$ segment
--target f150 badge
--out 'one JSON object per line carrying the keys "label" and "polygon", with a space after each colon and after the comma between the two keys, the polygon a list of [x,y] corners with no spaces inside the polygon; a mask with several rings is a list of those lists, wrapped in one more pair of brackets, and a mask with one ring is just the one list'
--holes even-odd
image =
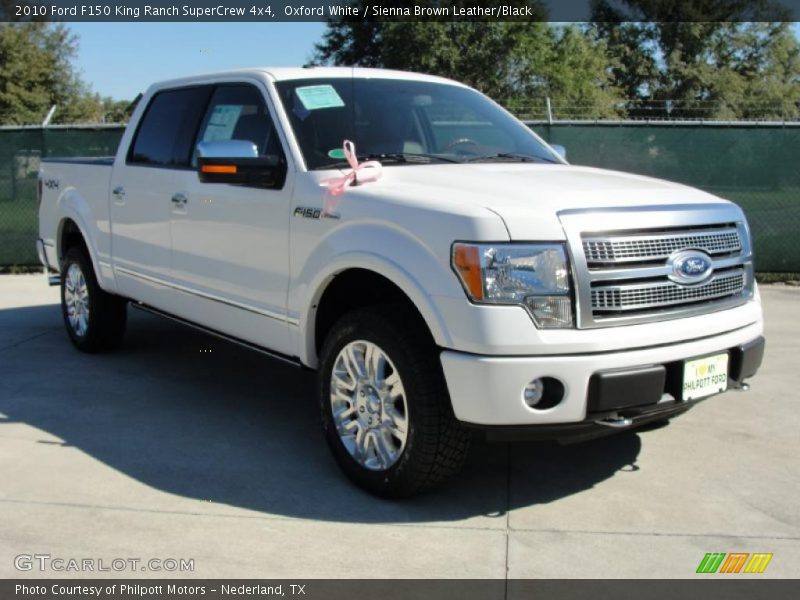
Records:
{"label": "f150 badge", "polygon": [[46,178],[48,179],[43,179],[43,184],[46,188],[51,189],[58,189],[60,183],[58,179],[50,178]]}
{"label": "f150 badge", "polygon": [[299,206],[294,209],[293,216],[311,219],[326,219],[331,218],[336,219],[340,218],[338,214],[325,214],[321,208],[303,207]]}

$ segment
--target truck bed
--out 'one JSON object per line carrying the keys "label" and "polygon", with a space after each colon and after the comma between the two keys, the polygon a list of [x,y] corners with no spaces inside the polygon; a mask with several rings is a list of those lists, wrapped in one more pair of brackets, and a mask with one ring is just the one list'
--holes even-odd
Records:
{"label": "truck bed", "polygon": [[59,225],[64,214],[71,214],[71,219],[80,229],[95,259],[104,263],[110,263],[109,188],[113,171],[113,157],[91,157],[57,158],[42,158],[40,169],[40,178],[42,182],[42,194],[39,216],[40,241],[42,253],[46,254],[48,266],[55,269],[59,263],[57,247]]}

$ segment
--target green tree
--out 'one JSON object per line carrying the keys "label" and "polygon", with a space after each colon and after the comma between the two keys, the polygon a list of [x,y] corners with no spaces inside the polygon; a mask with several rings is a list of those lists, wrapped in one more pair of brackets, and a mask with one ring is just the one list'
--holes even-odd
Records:
{"label": "green tree", "polygon": [[124,100],[115,100],[110,97],[104,97],[101,101],[101,107],[103,116],[102,120],[106,123],[125,123],[129,120],[130,114],[129,108],[131,105],[130,101]]}
{"label": "green tree", "polygon": [[[480,20],[409,22],[384,20],[380,22],[354,18],[335,18],[330,20],[322,41],[317,45],[314,59],[316,63],[388,68],[420,72],[452,78],[476,88],[522,114],[542,116],[545,97],[550,96],[557,105],[569,106],[574,115],[589,113],[597,117],[614,113],[620,94],[612,82],[605,42],[580,27],[557,28],[542,22],[546,15],[540,2],[519,2],[531,5],[536,15],[533,19],[502,22]],[[411,4],[470,4],[457,2],[417,2]],[[482,7],[501,3],[485,2]]]}
{"label": "green tree", "polygon": [[592,32],[578,26],[571,26],[563,29],[551,28],[552,44],[552,52],[547,64],[540,67],[544,84],[541,93],[550,98],[553,104],[554,114],[557,118],[593,118],[618,117],[623,110],[624,98],[622,91],[613,81],[612,70],[617,60],[608,54],[605,42],[596,38]]}
{"label": "green tree", "polygon": [[[509,98],[525,87],[536,74],[532,69],[532,57],[537,57],[537,49],[546,48],[548,40],[547,25],[540,22],[435,21],[431,22],[375,21],[344,17],[330,19],[322,41],[316,46],[315,63],[408,70],[454,78],[473,86],[496,98]],[[392,6],[420,4],[436,5],[434,1],[397,3]],[[353,2],[363,10],[365,2]],[[439,4],[462,4],[443,2]]]}
{"label": "green tree", "polygon": [[51,24],[39,22],[22,23],[0,23],[0,124],[40,124],[52,105],[57,105],[53,123],[84,122],[99,122],[102,117],[102,107],[99,97],[91,93],[87,85],[81,81],[72,64],[77,48],[76,37],[62,24]]}
{"label": "green tree", "polygon": [[[771,3],[765,0],[751,2],[707,0],[664,2],[653,0],[625,0],[628,12],[619,8],[619,4],[600,0],[594,4],[593,29],[598,37],[606,42],[609,53],[618,59],[612,70],[614,80],[628,99],[630,113],[635,116],[697,118],[797,118],[800,95],[800,46],[788,23],[779,21],[741,22],[745,18],[761,19],[780,16]],[[639,22],[624,22],[629,19],[639,19]]]}

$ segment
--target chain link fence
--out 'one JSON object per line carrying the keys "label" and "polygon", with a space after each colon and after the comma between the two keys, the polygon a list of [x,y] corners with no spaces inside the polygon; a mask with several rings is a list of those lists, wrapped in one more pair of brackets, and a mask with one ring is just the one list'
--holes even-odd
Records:
{"label": "chain link fence", "polygon": [[630,121],[604,121],[590,122],[575,121],[554,123],[528,123],[547,141],[565,146],[570,163],[632,172],[684,183],[736,202],[745,210],[754,239],[757,271],[800,273],[800,170],[797,165],[797,157],[800,152],[800,123],[706,123],[665,121],[644,124]]}
{"label": "chain link fence", "polygon": [[38,211],[36,195],[37,175],[41,159],[45,157],[64,156],[107,156],[115,153],[124,128],[119,126],[109,127],[96,126],[88,127],[28,127],[14,128],[0,127],[0,266],[27,265],[39,264],[34,245],[38,231]]}
{"label": "chain link fence", "polygon": [[[538,122],[527,123],[546,140],[567,147],[569,162],[638,173],[685,183],[734,201],[745,209],[755,239],[756,267],[759,271],[800,273],[800,171],[796,163],[800,150],[800,124],[794,123],[690,122],[582,121]],[[113,156],[123,131],[121,127],[56,127],[50,128],[0,128],[0,266],[38,264],[34,245],[37,235],[36,179],[40,158],[54,156]]]}

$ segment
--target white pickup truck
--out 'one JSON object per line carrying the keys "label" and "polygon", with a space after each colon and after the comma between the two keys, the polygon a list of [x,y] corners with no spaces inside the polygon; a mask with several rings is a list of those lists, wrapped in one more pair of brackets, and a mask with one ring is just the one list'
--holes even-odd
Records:
{"label": "white pickup truck", "polygon": [[489,98],[457,82],[425,75],[356,68],[261,69],[186,78],[154,84],[139,102],[113,159],[43,160],[40,176],[40,259],[60,283],[65,330],[79,350],[94,352],[116,348],[124,335],[128,304],[164,315],[316,371],[324,434],[338,463],[353,481],[375,494],[394,498],[418,493],[447,478],[461,466],[474,429],[502,439],[528,435],[573,440],[671,418],[709,396],[743,384],[759,368],[763,354],[762,311],[754,278],[751,242],[745,217],[738,206],[693,188],[645,177],[567,164],[562,155]]}

